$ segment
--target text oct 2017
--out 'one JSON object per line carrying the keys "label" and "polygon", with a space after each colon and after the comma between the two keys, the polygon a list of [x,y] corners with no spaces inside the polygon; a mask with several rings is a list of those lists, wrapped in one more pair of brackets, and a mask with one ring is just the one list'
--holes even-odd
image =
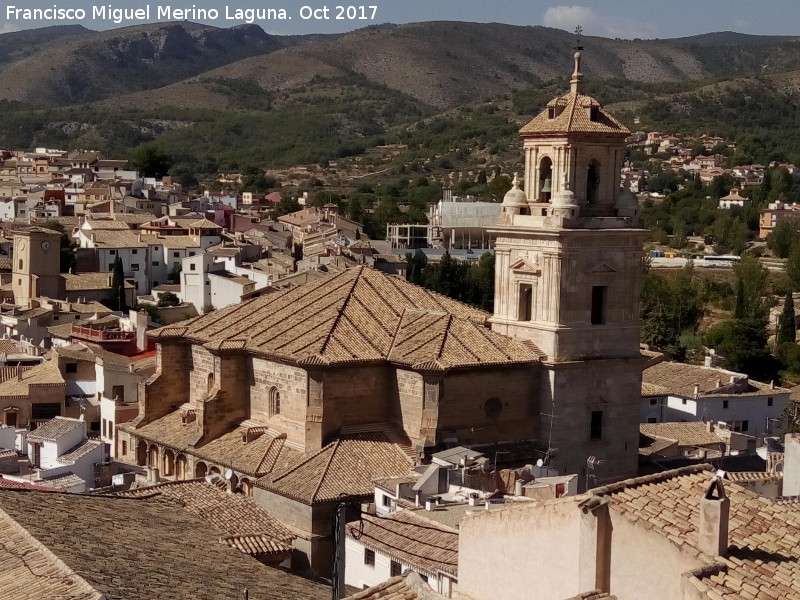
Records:
{"label": "text oct 2017", "polygon": [[329,6],[325,5],[316,7],[305,5],[300,8],[299,14],[301,19],[306,20],[357,20],[370,21],[375,20],[377,15],[378,5],[341,5]]}

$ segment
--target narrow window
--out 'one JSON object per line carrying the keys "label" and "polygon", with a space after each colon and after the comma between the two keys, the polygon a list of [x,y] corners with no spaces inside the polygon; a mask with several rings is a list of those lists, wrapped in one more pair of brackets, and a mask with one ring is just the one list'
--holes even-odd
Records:
{"label": "narrow window", "polygon": [[77,363],[66,363],[65,368],[65,372],[68,373],[77,373]]}
{"label": "narrow window", "polygon": [[281,410],[281,401],[280,392],[276,388],[272,388],[270,395],[270,416],[274,416],[280,414]]}
{"label": "narrow window", "polygon": [[127,441],[122,441],[121,444],[121,449],[122,455],[127,455]]}
{"label": "narrow window", "polygon": [[728,409],[729,407],[729,401],[724,399],[722,405],[723,409]]}
{"label": "narrow window", "polygon": [[392,560],[390,564],[390,577],[396,577],[402,574],[402,568],[400,563],[396,561]]}
{"label": "narrow window", "polygon": [[594,440],[598,440],[602,439],[603,411],[591,411],[590,432],[590,439]]}
{"label": "narrow window", "polygon": [[364,564],[368,566],[375,567],[375,554],[373,550],[365,548],[364,555]]}
{"label": "narrow window", "polygon": [[591,309],[591,324],[596,325],[605,323],[605,314],[607,294],[607,286],[592,286]]}
{"label": "narrow window", "polygon": [[530,321],[532,314],[532,284],[520,284],[519,289],[519,295],[518,318],[519,321]]}
{"label": "narrow window", "polygon": [[388,495],[383,495],[382,498],[382,505],[385,507],[391,507],[391,499]]}
{"label": "narrow window", "polygon": [[767,402],[767,406],[769,407],[773,406],[773,397],[768,397]]}
{"label": "narrow window", "polygon": [[648,423],[657,423],[657,418],[655,417],[648,417]]}
{"label": "narrow window", "polygon": [[745,420],[741,422],[741,431],[743,432],[747,432],[749,428],[749,421],[747,420]]}

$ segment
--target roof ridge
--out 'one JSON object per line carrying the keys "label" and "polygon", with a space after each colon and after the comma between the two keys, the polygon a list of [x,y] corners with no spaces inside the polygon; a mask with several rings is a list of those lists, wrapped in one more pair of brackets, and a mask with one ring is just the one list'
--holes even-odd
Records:
{"label": "roof ridge", "polygon": [[330,456],[320,476],[316,487],[310,498],[312,505],[314,501],[315,501],[331,465],[334,457],[341,443],[341,439],[337,439],[334,443]]}
{"label": "roof ridge", "polygon": [[441,340],[439,345],[439,349],[436,355],[436,360],[439,362],[443,361],[442,356],[444,352],[444,347],[451,328],[454,316],[451,313],[445,316],[446,322],[443,330],[441,334]]}
{"label": "roof ridge", "polygon": [[696,465],[692,465],[648,475],[624,480],[604,486],[588,490],[587,494],[598,496],[620,492],[628,488],[644,485],[658,483],[677,477],[690,474],[713,471],[714,467],[710,464],[706,463]]}
{"label": "roof ridge", "polygon": [[363,274],[363,269],[366,268],[362,266],[357,268],[358,272],[354,277],[349,291],[335,318],[332,326],[329,330],[325,340],[319,352],[319,355],[323,355],[333,337],[335,332],[350,301],[352,299],[355,288]]}

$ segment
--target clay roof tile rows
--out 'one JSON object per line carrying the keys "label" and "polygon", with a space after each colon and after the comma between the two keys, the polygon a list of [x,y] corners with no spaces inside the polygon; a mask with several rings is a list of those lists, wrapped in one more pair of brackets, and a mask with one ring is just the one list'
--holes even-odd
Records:
{"label": "clay roof tile rows", "polygon": [[438,524],[419,515],[417,511],[401,510],[382,517],[378,516],[364,515],[361,522],[355,522],[348,525],[347,536],[372,550],[400,561],[434,577],[440,571],[456,576],[458,572],[458,544],[459,536],[457,530]]}
{"label": "clay roof tile rows", "polygon": [[[297,364],[325,365],[387,361],[392,353],[400,361],[429,364],[435,368],[534,362],[542,355],[535,350],[494,334],[485,328],[489,315],[482,311],[366,267],[356,267],[303,286],[264,296],[202,316],[179,326],[167,326],[152,333],[157,338],[186,337],[196,342],[213,344],[225,340],[244,340],[244,350],[267,357]],[[414,318],[438,326],[443,343],[423,348],[421,341],[432,336],[422,323],[414,323]],[[442,314],[449,315],[450,321],[442,320]]]}
{"label": "clay roof tile rows", "polygon": [[[0,527],[6,536],[10,530],[24,548],[37,548],[33,570],[20,559],[17,545],[0,544],[0,598],[50,598],[63,597],[93,599],[116,597],[128,600],[150,600],[157,598],[204,600],[228,600],[241,597],[246,587],[251,597],[266,600],[320,600],[330,597],[330,588],[263,564],[220,542],[220,533],[171,501],[0,489]],[[30,585],[30,592],[20,582]]]}
{"label": "clay roof tile rows", "polygon": [[[562,134],[578,133],[601,134],[627,137],[631,133],[623,124],[601,108],[599,103],[593,98],[579,93],[572,92],[551,101],[546,109],[527,124],[520,131],[521,136],[532,135]],[[550,108],[562,109],[553,119],[548,116]],[[595,120],[590,117],[590,108],[597,109]]]}
{"label": "clay roof tile rows", "polygon": [[[713,568],[699,571],[695,578],[695,584],[709,590],[708,598],[751,598],[794,599],[800,596],[800,505],[793,503],[779,503],[760,497],[732,482],[725,482],[725,490],[730,503],[728,556],[724,557],[705,557],[714,561]],[[711,465],[697,465],[619,482],[589,491],[596,497],[609,497],[611,509],[632,521],[659,532],[688,553],[699,556],[698,539],[700,504],[714,476]]]}
{"label": "clay roof tile rows", "polygon": [[310,505],[333,501],[345,494],[360,496],[371,496],[374,492],[374,478],[408,475],[413,463],[398,445],[389,441],[383,433],[363,433],[342,437],[302,460],[284,472],[257,480],[257,486]]}

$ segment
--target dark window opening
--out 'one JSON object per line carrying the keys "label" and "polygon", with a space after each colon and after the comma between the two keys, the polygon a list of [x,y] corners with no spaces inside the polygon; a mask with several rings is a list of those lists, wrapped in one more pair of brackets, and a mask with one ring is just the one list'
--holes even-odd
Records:
{"label": "dark window opening", "polygon": [[77,373],[77,367],[78,367],[77,363],[66,363],[65,368],[65,372],[68,373]]}
{"label": "dark window opening", "polygon": [[723,409],[728,409],[729,405],[729,401],[724,399],[722,405]]}
{"label": "dark window opening", "polygon": [[17,427],[17,411],[10,411],[5,413],[5,424],[10,427]]}
{"label": "dark window opening", "polygon": [[400,563],[396,561],[392,560],[390,564],[390,577],[396,577],[402,574],[402,568]]}
{"label": "dark window opening", "polygon": [[368,566],[375,566],[375,555],[374,551],[369,549],[365,548],[364,555],[364,564]]}
{"label": "dark window opening", "polygon": [[602,439],[603,411],[591,411],[590,430],[590,439],[594,440],[598,440]]}
{"label": "dark window opening", "polygon": [[520,284],[519,289],[519,295],[518,318],[519,321],[530,321],[532,317],[532,284]]}
{"label": "dark window opening", "polygon": [[591,324],[596,325],[605,323],[605,309],[607,294],[607,286],[592,286],[591,309]]}
{"label": "dark window opening", "polygon": [[586,202],[590,204],[596,203],[597,199],[600,181],[600,166],[598,162],[594,160],[592,160],[588,167],[586,189]]}
{"label": "dark window opening", "polygon": [[769,407],[773,406],[773,397],[768,397],[767,402],[767,406]]}
{"label": "dark window opening", "polygon": [[31,405],[31,415],[33,420],[48,420],[60,415],[61,411],[61,403],[35,403]]}
{"label": "dark window opening", "polygon": [[591,107],[590,110],[590,120],[594,122],[596,122],[600,120],[600,115],[599,108],[597,107]]}
{"label": "dark window opening", "polygon": [[385,507],[390,507],[391,505],[391,499],[388,495],[383,495],[382,498],[382,505]]}
{"label": "dark window opening", "polygon": [[656,423],[658,422],[656,417],[648,417],[647,423]]}

